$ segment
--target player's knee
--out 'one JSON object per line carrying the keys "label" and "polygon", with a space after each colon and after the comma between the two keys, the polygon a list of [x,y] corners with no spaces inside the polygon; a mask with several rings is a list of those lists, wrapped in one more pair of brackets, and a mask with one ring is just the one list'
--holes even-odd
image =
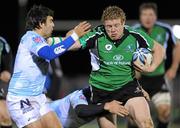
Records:
{"label": "player's knee", "polygon": [[168,122],[170,117],[170,111],[169,107],[160,107],[158,110],[158,116],[160,121],[164,122]]}
{"label": "player's knee", "polygon": [[1,115],[0,118],[0,124],[3,125],[3,124],[6,125],[11,125],[12,123],[11,118],[7,115],[8,116],[4,115]]}
{"label": "player's knee", "polygon": [[165,123],[169,121],[170,115],[169,113],[169,115],[165,114],[160,114],[162,115],[158,115],[158,117],[160,121]]}
{"label": "player's knee", "polygon": [[4,115],[2,118],[1,116],[0,124],[4,126],[8,125],[6,126],[8,126],[12,125],[12,121],[10,117],[5,117]]}

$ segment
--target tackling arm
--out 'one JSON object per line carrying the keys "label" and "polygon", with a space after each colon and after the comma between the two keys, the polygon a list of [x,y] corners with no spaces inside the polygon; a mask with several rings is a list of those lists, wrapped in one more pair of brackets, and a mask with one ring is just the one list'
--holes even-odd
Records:
{"label": "tackling arm", "polygon": [[116,114],[123,117],[128,115],[129,114],[126,108],[122,105],[121,105],[122,103],[118,101],[114,100],[113,101],[105,103],[106,104],[97,105],[93,104],[85,105],[81,105],[83,104],[78,105],[75,107],[75,111],[79,117],[84,118],[82,117],[96,116],[102,114],[106,114],[110,112],[111,113]]}

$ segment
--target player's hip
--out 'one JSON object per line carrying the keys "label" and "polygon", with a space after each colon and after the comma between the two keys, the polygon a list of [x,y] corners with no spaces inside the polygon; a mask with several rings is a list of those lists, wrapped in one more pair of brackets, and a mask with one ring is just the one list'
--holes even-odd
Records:
{"label": "player's hip", "polygon": [[144,90],[145,90],[149,93],[150,97],[151,97],[155,94],[159,92],[168,92],[168,90],[165,80],[164,75],[152,76],[146,76],[142,75],[141,79],[139,81]]}
{"label": "player's hip", "polygon": [[46,96],[43,94],[36,96],[15,96],[8,94],[6,100],[9,112],[13,120],[14,120],[18,127],[23,127],[35,121],[36,121],[42,116],[46,114],[52,110],[48,107],[50,106],[46,104]]}
{"label": "player's hip", "polygon": [[143,96],[143,95],[140,85],[139,85],[137,80],[133,80],[135,81],[132,81],[128,83],[121,88],[113,91],[108,91],[97,88],[92,85],[91,84],[89,91],[90,89],[90,98],[91,102],[96,104],[101,103],[110,102],[108,101],[117,100],[123,102],[124,105],[130,98],[136,97]]}

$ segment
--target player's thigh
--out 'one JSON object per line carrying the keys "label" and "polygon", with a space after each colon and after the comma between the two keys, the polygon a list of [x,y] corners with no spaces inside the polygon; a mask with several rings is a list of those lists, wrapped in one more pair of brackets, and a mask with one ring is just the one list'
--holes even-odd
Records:
{"label": "player's thigh", "polygon": [[62,126],[55,112],[51,111],[47,113],[41,117],[42,124],[44,125],[44,128],[62,128]]}
{"label": "player's thigh", "polygon": [[152,119],[151,118],[149,106],[147,102],[144,97],[136,97],[129,99],[125,105],[126,108],[128,109],[130,117],[132,117],[133,121],[140,127],[144,127],[141,125],[144,123],[149,123],[149,125],[153,125],[150,123],[152,123]]}
{"label": "player's thigh", "polygon": [[[7,99],[6,100],[9,112],[11,117],[19,128],[26,127],[31,128],[37,127],[41,128],[41,122],[42,111],[43,113],[47,113],[49,112],[45,105],[45,97],[43,95],[35,96],[19,96],[7,95]],[[44,108],[41,107],[44,106]]]}
{"label": "player's thigh", "polygon": [[113,114],[107,114],[106,116],[102,116],[97,118],[98,124],[100,128],[117,128],[117,115]]}

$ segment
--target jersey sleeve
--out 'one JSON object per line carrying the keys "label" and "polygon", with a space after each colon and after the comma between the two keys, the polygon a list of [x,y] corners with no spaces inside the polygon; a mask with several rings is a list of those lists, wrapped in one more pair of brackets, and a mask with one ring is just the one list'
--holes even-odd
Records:
{"label": "jersey sleeve", "polygon": [[79,39],[80,43],[82,47],[82,49],[86,48],[91,49],[89,48],[94,48],[96,46],[96,42],[99,40],[97,39],[104,35],[103,31],[101,30],[102,28],[102,26],[98,26],[96,27],[86,34]]}
{"label": "jersey sleeve", "polygon": [[140,32],[142,36],[143,36],[146,41],[149,48],[152,49],[153,49],[154,43],[154,41],[150,36],[143,32]]}
{"label": "jersey sleeve", "polygon": [[139,29],[141,25],[138,23],[136,23],[132,25],[132,28],[135,29]]}
{"label": "jersey sleeve", "polygon": [[85,96],[83,95],[82,91],[75,91],[77,92],[73,92],[75,93],[71,96],[70,101],[73,108],[74,108],[78,105],[88,105],[88,103]]}
{"label": "jersey sleeve", "polygon": [[64,37],[60,37],[62,36],[58,37],[51,37],[48,41],[49,45],[51,46],[56,44],[62,42]]}

